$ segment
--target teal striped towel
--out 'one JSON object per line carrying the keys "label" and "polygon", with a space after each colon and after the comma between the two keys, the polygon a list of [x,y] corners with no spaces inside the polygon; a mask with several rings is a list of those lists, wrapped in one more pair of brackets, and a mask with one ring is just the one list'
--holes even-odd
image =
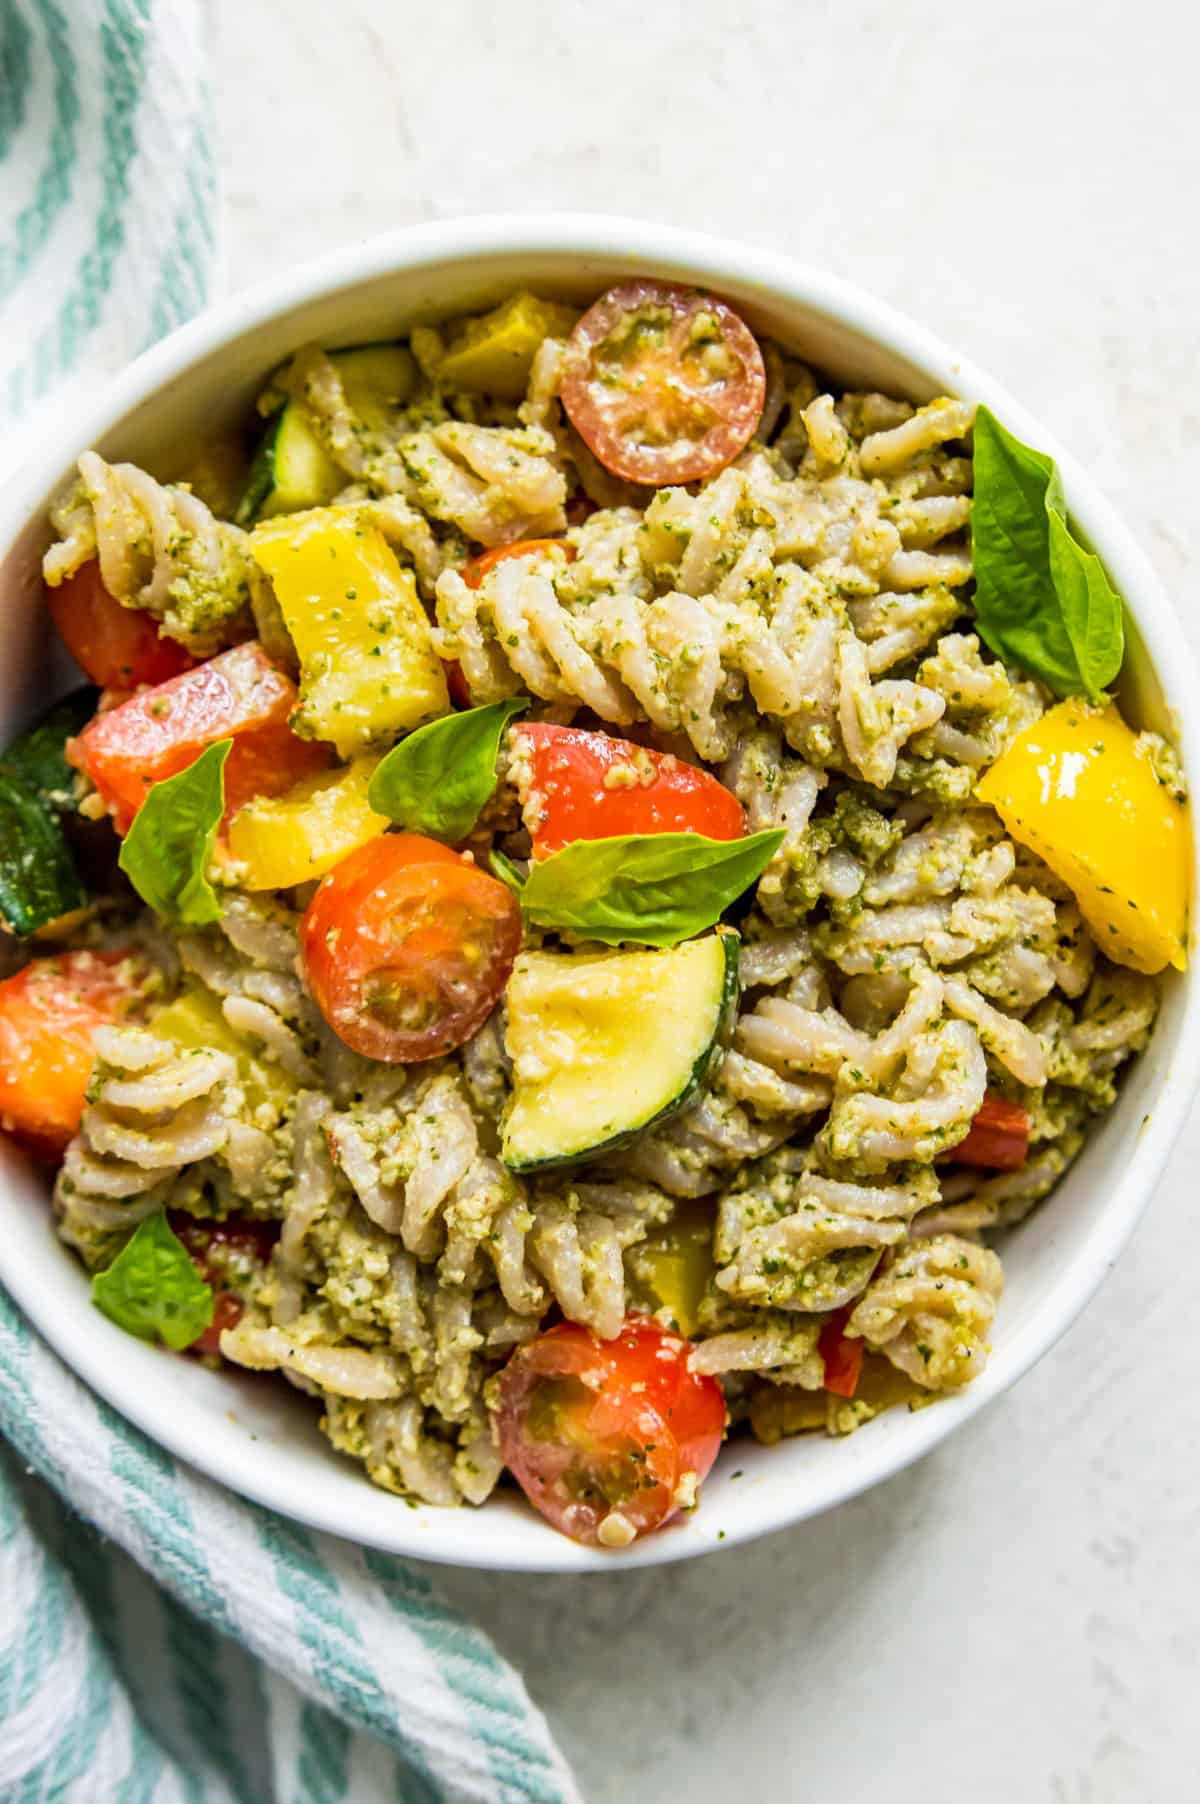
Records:
{"label": "teal striped towel", "polygon": [[[230,1495],[170,1457],[88,1391],[43,1344],[0,1290],[0,1801],[27,1804],[315,1804],[398,1799],[404,1804],[578,1804],[575,1784],[523,1682],[489,1642],[442,1603],[427,1580],[398,1561],[310,1532]],[[0,414],[5,455],[16,455],[17,421],[43,427],[53,410],[78,406],[81,386],[107,373],[206,302],[214,268],[214,193],[200,0],[0,0]]]}

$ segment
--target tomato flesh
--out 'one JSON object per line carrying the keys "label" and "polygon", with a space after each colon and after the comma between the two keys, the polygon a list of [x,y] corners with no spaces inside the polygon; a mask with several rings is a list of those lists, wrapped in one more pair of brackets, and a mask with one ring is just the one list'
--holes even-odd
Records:
{"label": "tomato flesh", "polygon": [[611,473],[634,483],[658,486],[703,480],[730,463],[751,439],[762,413],[765,396],[765,369],[758,343],[740,316],[716,297],[655,280],[641,279],[618,285],[601,297],[578,321],[565,353],[561,397],[567,415],[593,454]]}
{"label": "tomato flesh", "polygon": [[104,587],[97,560],[90,560],[58,587],[45,587],[47,605],[62,640],[88,678],[102,688],[121,691],[162,683],[194,666],[194,660],[181,644],[161,635],[152,616],[142,610],[122,606]]}
{"label": "tomato flesh", "polygon": [[467,587],[478,590],[486,574],[500,562],[516,557],[523,557],[538,553],[561,553],[571,562],[576,555],[574,546],[564,539],[530,539],[496,547],[477,556],[464,567],[462,574]]}
{"label": "tomato flesh", "polygon": [[477,1031],[499,1000],[521,943],[519,905],[505,886],[441,843],[413,834],[388,834],[360,848],[325,877],[305,913],[300,933],[304,966],[313,996],[333,1031],[357,1053],[388,1063],[421,1062],[457,1047]]}
{"label": "tomato flesh", "polygon": [[175,1210],[168,1213],[169,1225],[186,1248],[202,1278],[214,1288],[213,1316],[209,1326],[186,1350],[202,1357],[220,1357],[220,1333],[237,1325],[245,1310],[239,1291],[246,1279],[249,1269],[266,1265],[279,1234],[279,1223],[232,1216],[222,1221],[199,1219]]}
{"label": "tomato flesh", "polygon": [[844,1331],[852,1310],[848,1308],[837,1311],[824,1325],[819,1336],[818,1349],[824,1362],[824,1388],[828,1391],[847,1398],[853,1398],[856,1392],[865,1352],[865,1342],[860,1338],[848,1338]]}
{"label": "tomato flesh", "polygon": [[143,690],[95,718],[69,747],[70,759],[88,776],[104,800],[119,832],[126,832],[152,786],[193,764],[207,746],[229,737],[233,742],[225,767],[226,819],[253,796],[281,794],[305,776],[327,767],[332,756],[328,748],[299,739],[286,724],[297,698],[294,684],[269,660],[259,644],[249,641],[155,687]]}
{"label": "tomato flesh", "polygon": [[72,952],[32,961],[0,985],[0,1125],[41,1157],[58,1157],[78,1129],[95,1057],[93,1035],[96,1028],[118,1022],[134,1005],[147,972],[141,961],[119,952]]}
{"label": "tomato flesh", "polygon": [[714,839],[729,840],[741,837],[746,829],[741,804],[715,777],[678,759],[607,734],[547,723],[528,723],[512,729],[525,822],[531,833],[534,858],[543,858],[577,840],[636,834],[692,831]]}
{"label": "tomato flesh", "polygon": [[725,1420],[724,1396],[716,1379],[690,1371],[691,1344],[649,1318],[630,1316],[614,1341],[601,1341],[591,1330],[570,1321],[558,1324],[517,1350],[501,1375],[496,1420],[502,1457],[533,1506],[564,1534],[586,1545],[616,1547],[659,1528],[690,1503],[719,1453]]}
{"label": "tomato flesh", "polygon": [[981,1168],[1000,1170],[1016,1170],[1023,1166],[1027,1159],[1031,1124],[1030,1118],[1025,1108],[989,1091],[974,1119],[967,1136],[947,1154],[955,1162]]}

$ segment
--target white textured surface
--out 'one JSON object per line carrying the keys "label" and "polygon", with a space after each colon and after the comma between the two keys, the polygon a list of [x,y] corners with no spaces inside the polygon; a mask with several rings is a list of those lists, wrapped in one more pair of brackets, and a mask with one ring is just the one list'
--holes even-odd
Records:
{"label": "white textured surface", "polygon": [[[1200,187],[1200,117],[1194,99],[1200,15],[1182,0],[971,0],[936,8],[922,0],[658,0],[441,0],[429,8],[351,0],[319,0],[225,0],[217,63],[230,280],[249,280],[359,233],[452,213],[553,206],[641,214],[743,236],[833,267],[918,316],[1008,383],[1084,458],[1141,535],[1200,645],[1193,588],[1200,549],[1200,251],[1193,214]],[[1195,1804],[1194,1710],[1200,1675],[1200,1566],[1196,1558],[1199,1369],[1192,1302],[1200,1250],[1197,1115],[1149,1214],[1113,1279],[1063,1344],[1014,1392],[920,1467],[827,1519],[687,1567],[578,1581],[438,1573],[523,1669],[575,1761],[590,1804],[657,1798],[887,1799],[900,1804]]]}

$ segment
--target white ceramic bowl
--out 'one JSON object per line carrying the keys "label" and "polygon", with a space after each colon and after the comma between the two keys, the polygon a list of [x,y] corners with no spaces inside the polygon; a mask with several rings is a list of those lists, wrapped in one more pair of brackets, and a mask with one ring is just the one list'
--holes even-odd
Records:
{"label": "white ceramic bowl", "polygon": [[[84,447],[164,469],[182,436],[245,414],[266,371],[305,342],[350,343],[393,336],[414,324],[490,304],[520,285],[585,303],[619,277],[645,272],[720,290],[751,322],[835,377],[923,399],[943,390],[987,402],[1017,434],[1059,458],[1074,519],[1127,600],[1132,630],[1120,699],[1136,722],[1168,730],[1182,749],[1194,792],[1200,785],[1200,711],[1189,652],[1158,579],[1107,502],[1025,408],[929,334],[841,281],[777,255],[685,231],[605,217],[520,215],[438,223],[355,244],[243,294],[186,327],[135,363],[42,448],[0,498],[0,551],[5,639],[0,684],[0,744],[47,701],[52,661],[38,578],[47,503]],[[1110,1270],[1150,1194],[1183,1119],[1200,1061],[1200,982],[1193,968],[1170,979],[1152,1043],[1056,1196],[1011,1237],[1005,1249],[1007,1285],[987,1372],[961,1395],[917,1414],[891,1413],[844,1442],[809,1436],[766,1449],[740,1439],[722,1454],[695,1516],[619,1555],[592,1553],[558,1536],[516,1497],[499,1497],[481,1511],[416,1508],[368,1485],[357,1466],[336,1456],[318,1434],[313,1407],[278,1384],[212,1372],[127,1337],[92,1308],[83,1271],[54,1238],[43,1186],[9,1145],[0,1150],[0,1279],[63,1358],[107,1400],[167,1448],[232,1488],[286,1514],[368,1546],[461,1565],[533,1570],[617,1569],[687,1558],[801,1520],[848,1498],[921,1456],[1028,1370],[1070,1324]]]}

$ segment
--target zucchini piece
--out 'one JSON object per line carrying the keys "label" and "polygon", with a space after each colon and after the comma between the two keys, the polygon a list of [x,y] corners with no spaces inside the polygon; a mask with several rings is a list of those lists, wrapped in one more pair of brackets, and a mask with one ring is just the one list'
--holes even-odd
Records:
{"label": "zucchini piece", "polygon": [[14,935],[27,936],[86,906],[89,897],[80,880],[57,819],[35,789],[26,784],[11,768],[0,767],[0,922]]}
{"label": "zucchini piece", "polygon": [[525,293],[516,294],[489,313],[450,325],[446,346],[433,371],[437,381],[445,387],[492,395],[516,402],[524,398],[534,357],[545,337],[568,337],[579,317],[578,310]]}
{"label": "zucchini piece", "polygon": [[578,955],[530,951],[518,957],[508,986],[506,1048],[514,1066],[514,1091],[502,1129],[502,1160],[511,1170],[529,1172],[607,1154],[686,1105],[704,1082],[731,1029],[738,988],[738,934],[720,927],[714,934],[665,950]]}
{"label": "zucchini piece", "polygon": [[81,732],[96,711],[100,691],[92,686],[83,686],[52,705],[36,724],[10,745],[0,758],[0,767],[13,774],[57,813],[76,813],[78,806],[75,794],[75,772],[66,759],[65,742]]}
{"label": "zucchini piece", "polygon": [[303,407],[290,401],[269,423],[253,463],[246,488],[236,514],[236,523],[246,528],[259,519],[328,504],[348,481],[309,426]]}
{"label": "zucchini piece", "polygon": [[360,421],[374,431],[392,422],[395,414],[412,396],[418,377],[416,362],[408,348],[400,343],[373,343],[330,353],[330,359],[338,370],[347,402]]}
{"label": "zucchini piece", "polygon": [[[326,505],[347,485],[348,478],[331,457],[310,424],[304,406],[289,400],[267,425],[235,516],[237,524],[247,528],[260,519]],[[359,420],[370,430],[379,430],[410,397],[417,379],[416,363],[405,345],[381,342],[329,354],[341,378],[346,399]]]}

